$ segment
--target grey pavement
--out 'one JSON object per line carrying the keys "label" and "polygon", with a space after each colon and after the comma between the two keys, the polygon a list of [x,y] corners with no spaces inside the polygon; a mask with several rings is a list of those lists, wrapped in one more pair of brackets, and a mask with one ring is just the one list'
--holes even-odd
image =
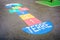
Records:
{"label": "grey pavement", "polygon": [[[0,0],[0,40],[60,40],[59,37],[60,39],[60,7],[55,7],[53,8],[46,6],[35,3],[36,0]],[[9,14],[8,10],[4,7],[5,4],[9,4],[7,3],[19,3],[23,4],[23,7],[27,7],[31,10],[28,11],[37,18],[43,22],[46,21],[50,20],[50,22],[51,20],[54,26],[54,28],[50,33],[43,35],[31,35],[23,32],[21,29],[22,28],[27,26],[21,18],[19,18],[19,17],[16,13],[12,14]]]}

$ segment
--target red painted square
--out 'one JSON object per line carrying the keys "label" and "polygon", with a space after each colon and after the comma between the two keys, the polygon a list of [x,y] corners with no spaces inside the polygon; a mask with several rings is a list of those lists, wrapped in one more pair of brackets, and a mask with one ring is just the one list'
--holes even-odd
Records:
{"label": "red painted square", "polygon": [[28,8],[24,7],[23,8],[19,8],[19,10],[23,11],[26,10],[30,10]]}
{"label": "red painted square", "polygon": [[24,20],[27,25],[30,26],[40,23],[42,22],[36,18],[29,18],[31,19]]}

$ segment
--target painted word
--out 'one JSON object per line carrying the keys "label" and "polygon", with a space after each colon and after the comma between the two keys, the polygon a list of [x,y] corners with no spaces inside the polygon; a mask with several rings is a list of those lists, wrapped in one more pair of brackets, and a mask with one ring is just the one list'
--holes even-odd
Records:
{"label": "painted word", "polygon": [[45,22],[38,24],[28,27],[23,28],[24,31],[31,34],[44,34],[52,30],[52,23],[50,22]]}

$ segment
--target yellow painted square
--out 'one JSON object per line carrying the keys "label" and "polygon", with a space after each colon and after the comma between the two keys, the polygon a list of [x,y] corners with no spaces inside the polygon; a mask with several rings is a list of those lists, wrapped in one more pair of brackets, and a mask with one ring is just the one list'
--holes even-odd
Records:
{"label": "yellow painted square", "polygon": [[24,15],[20,15],[20,17],[24,20],[32,18],[36,18],[32,15],[30,14],[26,14]]}

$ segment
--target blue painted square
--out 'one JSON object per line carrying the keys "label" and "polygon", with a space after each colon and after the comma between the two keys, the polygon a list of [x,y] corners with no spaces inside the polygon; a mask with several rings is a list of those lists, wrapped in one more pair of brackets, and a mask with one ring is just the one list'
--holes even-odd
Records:
{"label": "blue painted square", "polygon": [[23,14],[22,13],[20,10],[16,10],[16,14],[19,16]]}
{"label": "blue painted square", "polygon": [[22,11],[22,14],[28,14],[29,12],[25,10],[26,11]]}
{"label": "blue painted square", "polygon": [[11,4],[12,7],[18,6],[22,7],[20,6],[24,6],[21,4]]}
{"label": "blue painted square", "polygon": [[12,6],[6,6],[4,7],[10,9]]}
{"label": "blue painted square", "polygon": [[16,13],[20,16],[21,15],[28,14],[28,11],[24,11],[16,10]]}
{"label": "blue painted square", "polygon": [[6,8],[11,8],[16,6],[20,6],[20,7],[24,5],[16,3],[12,3],[8,5],[5,5]]}

